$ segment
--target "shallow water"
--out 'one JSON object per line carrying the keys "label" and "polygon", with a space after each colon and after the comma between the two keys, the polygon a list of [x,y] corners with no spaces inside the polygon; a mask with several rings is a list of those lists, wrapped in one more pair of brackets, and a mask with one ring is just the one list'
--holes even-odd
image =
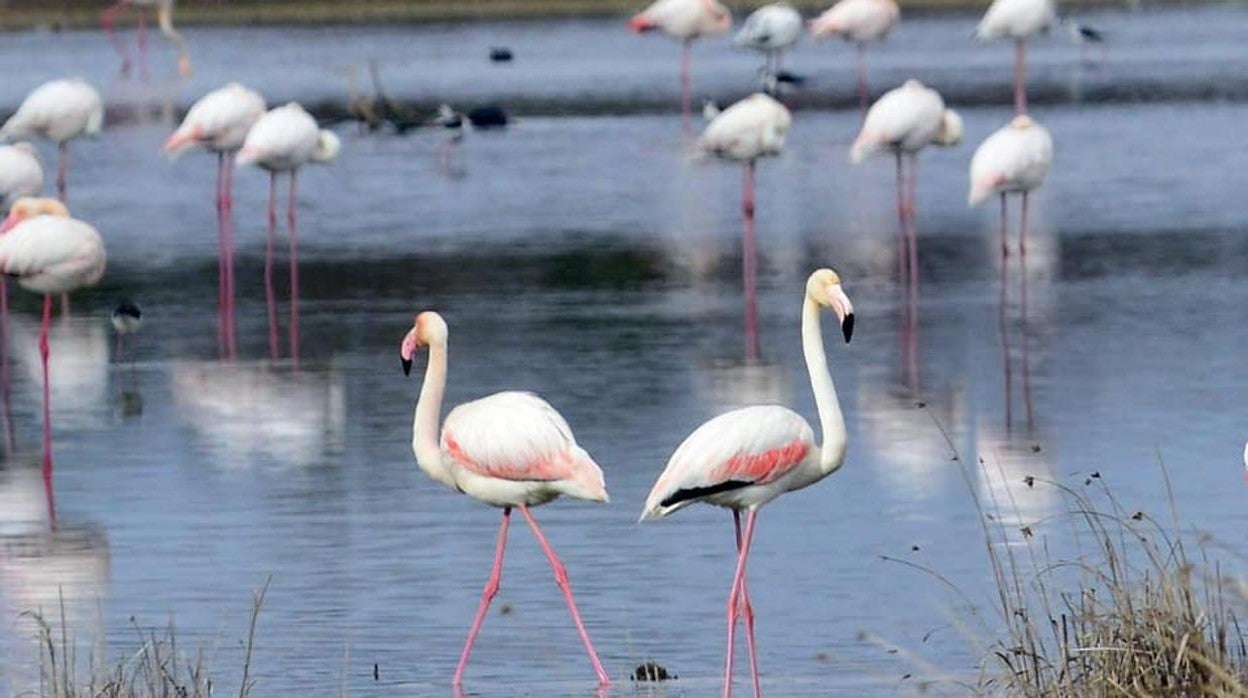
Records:
{"label": "shallow water", "polygon": [[[928,565],[964,590],[991,629],[991,580],[972,494],[984,500],[1018,545],[1025,525],[1060,553],[1073,545],[1053,487],[1024,487],[1026,475],[1080,487],[1096,471],[1130,510],[1166,512],[1159,459],[1164,461],[1184,523],[1234,545],[1242,522],[1241,397],[1247,253],[1239,182],[1248,154],[1220,137],[1248,118],[1244,104],[1179,100],[1160,104],[1043,105],[1033,115],[1054,132],[1058,164],[1035,202],[1024,275],[1013,258],[1002,304],[993,207],[965,208],[965,169],[974,145],[1010,116],[1003,107],[966,108],[967,144],[922,156],[919,191],[921,277],[916,350],[910,354],[901,329],[891,163],[848,166],[845,147],[860,119],[855,111],[799,113],[786,155],[759,166],[760,361],[744,360],[738,167],[690,161],[672,114],[524,119],[503,134],[470,134],[456,154],[457,177],[438,174],[439,135],[358,137],[345,127],[343,160],[329,168],[310,168],[300,177],[301,353],[298,371],[289,359],[282,303],[282,359],[270,361],[261,272],[265,181],[256,171],[238,175],[239,359],[219,360],[211,158],[197,155],[168,164],[155,156],[169,124],[134,124],[75,147],[70,204],[108,239],[110,270],[99,288],[76,296],[71,320],[55,323],[52,341],[56,438],[55,531],[37,470],[40,425],[35,300],[18,291],[10,324],[15,447],[0,474],[0,693],[37,687],[27,608],[41,608],[77,631],[79,656],[120,657],[136,648],[136,630],[175,622],[181,649],[207,647],[207,665],[225,688],[239,681],[251,592],[272,575],[251,670],[260,696],[347,687],[357,695],[443,695],[489,566],[499,513],[437,487],[413,466],[409,425],[420,378],[403,379],[394,352],[416,309],[440,308],[452,327],[449,405],[503,388],[534,389],[555,404],[605,470],[613,501],[608,507],[563,500],[536,513],[567,565],[591,635],[624,696],[632,666],[653,657],[683,678],[653,695],[715,695],[723,650],[724,602],[734,559],[728,514],[698,507],[659,523],[635,524],[645,494],[673,448],[700,422],[730,406],[775,399],[816,418],[798,343],[797,308],[805,275],[817,265],[836,264],[858,311],[857,333],[848,347],[828,328],[829,358],[851,435],[844,471],[763,510],[749,572],[767,694],[809,696],[909,693],[927,679],[958,695],[956,680],[972,680],[989,631],[968,620],[964,601],[932,578],[881,556]],[[471,695],[594,695],[591,673],[542,555],[517,516],[500,592],[469,669]],[[235,73],[248,32],[199,31],[200,81]],[[107,313],[123,294],[141,303],[147,320],[126,364],[115,363]],[[1232,7],[1123,19],[1132,37],[1190,18],[1242,11]],[[298,50],[347,51],[351,30],[292,32]],[[291,72],[294,95],[332,81],[327,58]],[[1168,83],[1179,93],[1197,79],[1212,86],[1203,48]],[[517,24],[517,36],[536,37],[594,23]],[[627,50],[642,75],[661,75],[649,52]],[[402,32],[373,30],[374,45],[401,44]],[[969,81],[975,66],[950,60],[946,70]],[[511,24],[440,31],[482,36]],[[916,34],[967,21],[933,17]],[[1079,67],[1053,63],[1058,83]],[[1227,22],[1199,29],[1234,36]],[[284,260],[276,282],[287,298]]]}

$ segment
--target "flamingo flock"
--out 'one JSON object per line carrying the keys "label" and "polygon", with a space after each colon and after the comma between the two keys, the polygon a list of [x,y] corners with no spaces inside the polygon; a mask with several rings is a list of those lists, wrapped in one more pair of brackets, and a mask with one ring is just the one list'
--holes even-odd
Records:
{"label": "flamingo flock", "polygon": [[[427,310],[418,314],[398,347],[402,369],[409,375],[418,352],[426,349],[427,361],[412,420],[412,451],[418,468],[438,484],[501,510],[493,564],[451,681],[462,686],[473,649],[499,587],[512,510],[519,510],[547,558],[599,685],[611,683],[575,601],[567,569],[545,536],[531,510],[564,496],[604,504],[609,500],[603,469],[577,442],[568,421],[548,402],[529,392],[503,391],[462,404],[441,415],[448,375],[449,327],[441,315]],[[781,405],[753,405],[721,414],[695,429],[675,450],[645,499],[641,519],[660,519],[700,501],[732,511],[737,559],[728,592],[723,696],[731,696],[738,622],[744,626],[754,696],[762,696],[753,607],[748,591],[747,568],[760,508],[783,494],[812,486],[841,469],[847,460],[848,433],[824,345],[822,316],[829,309],[846,344],[853,336],[856,315],[839,271],[823,267],[810,274],[800,295],[800,340],[818,417],[821,444],[805,417]],[[52,426],[48,366],[52,298],[98,284],[107,268],[104,238],[91,224],[72,217],[68,205],[68,143],[102,132],[104,103],[95,88],[80,79],[63,79],[37,87],[0,130],[2,139],[19,142],[0,147],[0,198],[10,208],[0,230],[0,272],[44,299],[39,344],[43,373],[43,475],[52,509]],[[280,174],[289,175],[286,210],[290,271],[288,341],[293,368],[299,367],[298,174],[303,165],[333,163],[342,149],[341,141],[295,101],[269,110],[263,95],[231,82],[196,101],[162,147],[171,159],[200,148],[215,155],[221,353],[228,361],[236,358],[233,175],[236,167],[255,166],[269,173],[264,275],[271,359],[280,355],[274,269]],[[937,91],[912,78],[870,103],[865,56],[868,44],[885,39],[901,17],[895,0],[842,0],[804,26],[800,12],[783,2],[764,6],[748,17],[733,42],[765,55],[764,75],[777,79],[785,56],[807,29],[813,38],[840,37],[856,45],[858,93],[866,114],[849,153],[854,164],[880,152],[895,158],[900,237],[906,250],[898,277],[917,288],[917,156],[927,146],[956,147],[964,137],[964,122]],[[1052,164],[1053,140],[1048,131],[1026,114],[1025,41],[1053,23],[1056,14],[1049,0],[995,0],[974,34],[981,40],[1011,39],[1015,42],[1014,119],[983,141],[971,159],[969,206],[1000,197],[1002,258],[1008,257],[1007,195],[1020,194],[1019,253],[1025,256],[1028,195],[1043,183]],[[741,208],[745,225],[742,272],[746,287],[747,354],[757,356],[755,181],[758,160],[782,155],[794,120],[791,111],[773,95],[756,92],[714,115],[693,147],[699,155],[743,164]],[[659,31],[681,41],[681,113],[686,132],[690,125],[692,45],[696,39],[729,33],[732,14],[715,0],[659,0],[627,22],[635,32]],[[186,43],[172,26],[173,0],[120,0],[101,16],[129,71],[130,55],[112,29],[117,15],[129,6],[157,8],[160,29],[177,47],[179,74],[191,72]],[[57,199],[40,198],[44,171],[32,138],[48,139],[58,147]],[[144,315],[129,300],[117,306],[111,317],[122,353],[122,337],[138,330]],[[463,117],[445,105],[436,120],[456,143],[462,136]],[[140,67],[146,71],[146,19],[140,13]],[[0,284],[0,310],[7,312],[7,291]]]}

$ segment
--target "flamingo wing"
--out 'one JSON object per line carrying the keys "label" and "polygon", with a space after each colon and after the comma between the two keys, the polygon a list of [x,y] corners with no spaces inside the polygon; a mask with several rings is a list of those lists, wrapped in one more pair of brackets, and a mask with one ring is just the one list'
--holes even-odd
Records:
{"label": "flamingo wing", "polygon": [[588,469],[601,482],[602,472],[585,451],[578,446],[567,422],[549,403],[532,393],[508,391],[456,406],[446,418],[441,435],[441,446],[444,456],[460,467],[482,476],[515,481],[541,481],[580,480]]}
{"label": "flamingo wing", "polygon": [[257,162],[280,169],[300,166],[308,160],[316,149],[319,136],[319,129],[315,120],[298,104],[291,102],[284,106],[272,109],[258,119],[247,134],[237,161],[241,165]]}
{"label": "flamingo wing", "polygon": [[782,149],[791,123],[791,116],[784,106],[769,96],[758,93],[734,103],[714,118],[702,134],[698,146],[701,151],[732,159],[746,160],[777,153]]}
{"label": "flamingo wing", "polygon": [[780,406],[767,405],[741,408],[718,416],[699,427],[677,448],[648,496],[643,518],[659,518],[711,495],[754,485],[766,485],[783,477],[798,467],[815,447],[813,431],[805,419],[791,410]]}

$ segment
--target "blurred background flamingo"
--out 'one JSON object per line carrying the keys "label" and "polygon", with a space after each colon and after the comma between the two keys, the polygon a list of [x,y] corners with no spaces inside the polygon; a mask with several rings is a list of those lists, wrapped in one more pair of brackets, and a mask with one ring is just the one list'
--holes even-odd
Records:
{"label": "blurred background flamingo", "polygon": [[841,0],[809,23],[812,36],[816,40],[838,36],[856,45],[857,84],[860,107],[865,113],[869,102],[869,92],[866,63],[867,44],[884,39],[900,18],[900,8],[894,0]]}
{"label": "blurred background flamingo", "polygon": [[138,10],[138,40],[140,75],[147,76],[147,24],[149,7],[156,6],[159,30],[174,46],[177,52],[178,72],[183,79],[189,77],[192,69],[191,61],[185,40],[173,25],[173,13],[175,0],[118,0],[102,12],[100,18],[101,25],[122,58],[122,75],[128,75],[131,68],[130,55],[125,43],[117,34],[114,28],[116,17],[128,7],[133,6]]}
{"label": "blurred background flamingo", "polygon": [[658,30],[683,42],[680,74],[683,133],[689,134],[691,127],[691,109],[692,99],[690,70],[692,42],[699,37],[723,34],[731,30],[732,20],[730,11],[715,0],[658,0],[629,20],[628,27],[638,33]]}

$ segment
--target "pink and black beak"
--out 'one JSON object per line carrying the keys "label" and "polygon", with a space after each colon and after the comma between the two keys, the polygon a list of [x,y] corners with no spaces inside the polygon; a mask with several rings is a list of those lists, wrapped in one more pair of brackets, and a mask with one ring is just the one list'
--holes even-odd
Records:
{"label": "pink and black beak", "polygon": [[854,330],[855,320],[853,304],[838,283],[830,288],[828,292],[831,307],[838,318],[846,343],[850,342]]}
{"label": "pink and black beak", "polygon": [[412,328],[402,340],[400,350],[400,358],[403,371],[405,376],[410,376],[410,372],[413,364],[413,356],[416,350],[420,345],[415,327]]}

